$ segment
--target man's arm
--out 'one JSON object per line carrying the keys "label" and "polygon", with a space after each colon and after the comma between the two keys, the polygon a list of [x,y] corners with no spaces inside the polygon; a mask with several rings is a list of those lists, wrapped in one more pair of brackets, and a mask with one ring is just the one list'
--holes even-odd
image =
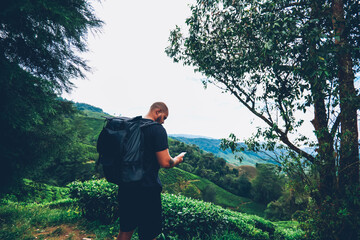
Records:
{"label": "man's arm", "polygon": [[168,149],[165,149],[165,150],[157,152],[156,151],[156,155],[159,165],[164,168],[170,168],[174,167],[183,161],[183,156],[184,158],[185,153],[182,153],[177,156],[174,158],[171,157]]}

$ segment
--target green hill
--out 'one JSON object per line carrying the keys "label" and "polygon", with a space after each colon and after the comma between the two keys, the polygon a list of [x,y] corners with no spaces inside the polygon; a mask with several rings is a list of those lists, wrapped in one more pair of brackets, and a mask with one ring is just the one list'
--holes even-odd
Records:
{"label": "green hill", "polygon": [[[165,179],[165,190],[171,193],[176,193],[181,191],[185,192],[187,196],[196,197],[199,199],[203,199],[202,195],[208,191],[207,195],[212,198],[211,190],[216,192],[214,200],[210,200],[220,205],[241,211],[245,211],[262,215],[264,210],[265,206],[253,203],[249,198],[241,198],[244,197],[249,197],[251,185],[248,180],[239,180],[239,169],[233,169],[227,165],[225,160],[214,155],[214,154],[202,151],[199,147],[179,142],[179,141],[169,138],[169,149],[172,157],[183,151],[187,152],[184,162],[178,166],[185,171],[178,170],[174,174],[177,178],[174,177],[170,182]],[[89,144],[93,149],[96,145],[97,138],[104,124],[104,119],[98,115],[104,113],[101,109],[90,105],[77,103],[76,106],[80,109],[81,113],[77,117],[80,121],[82,126],[87,132],[85,137],[86,141],[84,144]],[[196,181],[185,189],[181,189],[181,183],[185,178]],[[95,171],[95,161],[97,156],[91,158],[86,161],[93,165],[94,172],[92,175],[99,175]],[[174,172],[176,170],[169,170],[168,173]],[[175,189],[175,184],[180,185]]]}
{"label": "green hill", "polygon": [[[117,186],[102,179],[79,182],[74,182],[63,188],[54,187],[46,184],[41,184],[26,180],[26,187],[23,192],[29,198],[24,201],[17,201],[11,196],[2,200],[0,206],[0,239],[16,239],[20,240],[31,239],[114,239],[119,230],[119,223],[117,219]],[[299,228],[297,222],[272,222],[261,217],[229,210],[213,204],[173,194],[163,193],[162,200],[164,221],[163,234],[164,239],[211,239],[215,240],[224,239],[250,240],[254,239],[265,240],[301,240],[305,239],[304,234]],[[178,169],[166,173],[166,181],[170,181],[177,174],[189,179],[194,177]],[[132,239],[138,239],[137,232]]]}
{"label": "green hill", "polygon": [[260,216],[264,216],[264,211],[266,206],[255,202],[248,198],[238,196],[231,193],[218,186],[209,180],[187,172],[181,169],[177,168],[170,169],[161,169],[159,175],[165,192],[172,193],[180,193],[185,196],[192,197],[191,194],[187,195],[186,189],[193,185],[202,195],[206,189],[210,187],[215,190],[215,198],[213,202],[214,204],[245,213],[252,214]]}
{"label": "green hill", "polygon": [[[70,149],[73,157],[65,160],[58,164],[54,163],[38,174],[48,173],[48,178],[41,178],[46,182],[53,182],[64,187],[56,187],[30,180],[25,180],[23,187],[2,198],[0,204],[0,239],[81,239],[85,238],[104,239],[112,239],[117,234],[119,226],[117,221],[106,224],[100,223],[97,214],[95,219],[91,220],[86,217],[86,212],[103,215],[109,214],[113,216],[116,212],[116,186],[108,183],[103,179],[95,179],[101,177],[95,166],[97,155],[95,146],[97,137],[103,127],[104,121],[101,115],[105,114],[101,109],[85,104],[80,104],[81,112],[68,117],[69,125],[75,129],[77,138],[74,149]],[[266,206],[256,203],[248,198],[237,195],[230,192],[241,192],[239,186],[244,183],[236,169],[230,169],[225,160],[201,149],[195,145],[188,144],[169,138],[169,150],[173,156],[182,151],[187,151],[185,161],[176,168],[168,169],[161,169],[160,176],[164,188],[163,203],[165,218],[165,234],[179,237],[174,239],[240,239],[244,240],[255,239],[303,239],[303,233],[297,227],[295,222],[288,222],[289,226],[283,227],[262,218]],[[65,187],[72,179],[81,179]],[[71,195],[72,190],[80,194]]]}
{"label": "green hill", "polygon": [[[279,164],[270,158],[268,154],[273,154],[269,152],[266,154],[257,152],[247,151],[246,150],[239,153],[233,154],[230,149],[224,150],[220,150],[220,144],[221,140],[217,139],[202,137],[193,137],[186,135],[177,134],[175,135],[168,135],[174,139],[183,142],[187,144],[192,144],[198,146],[202,150],[212,153],[218,157],[225,159],[229,163],[236,166],[245,165],[250,165],[254,166],[258,163],[268,163]],[[241,162],[234,156],[240,157],[242,160]],[[242,143],[239,144],[244,147],[246,146]]]}

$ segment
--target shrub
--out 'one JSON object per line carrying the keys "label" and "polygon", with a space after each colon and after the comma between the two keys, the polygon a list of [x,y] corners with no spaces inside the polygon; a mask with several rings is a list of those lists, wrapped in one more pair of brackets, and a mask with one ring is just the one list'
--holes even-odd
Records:
{"label": "shrub", "polygon": [[214,186],[210,185],[208,185],[208,187],[207,185],[202,193],[203,200],[207,202],[214,202],[216,198],[216,190]]}
{"label": "shrub", "polygon": [[1,202],[5,203],[8,202],[39,203],[42,203],[55,201],[69,198],[69,189],[62,187],[57,187],[42,183],[37,182],[27,179],[22,179],[22,182],[13,190],[11,194],[8,194],[1,198]]}
{"label": "shrub", "polygon": [[256,164],[257,174],[256,178],[252,182],[252,196],[255,201],[260,203],[267,204],[272,201],[276,200],[280,197],[282,193],[282,189],[284,185],[282,176],[278,172],[277,166],[272,164]]}
{"label": "shrub", "polygon": [[[180,195],[166,194],[162,194],[162,200],[164,223],[163,233],[167,238],[182,239],[200,239],[209,239],[212,234],[218,235],[224,232],[233,233],[245,239],[259,240],[276,239],[282,239],[286,240],[301,239],[302,232],[295,228],[289,230],[278,226],[269,221],[257,216],[232,211],[213,204],[185,197]],[[104,222],[110,222],[116,219],[118,209],[117,204],[117,186],[109,183],[105,180],[94,180],[83,182],[76,182],[69,184],[71,197],[76,198],[83,215],[88,219],[97,220]]]}
{"label": "shrub", "polygon": [[219,206],[213,204],[187,198],[182,196],[167,194],[163,194],[162,198],[163,204],[164,226],[163,230],[165,234],[171,234],[175,233],[181,239],[185,239],[197,236],[198,233],[202,233],[209,236],[216,233],[228,230],[233,231],[244,237],[247,237],[251,239],[269,239],[269,234],[255,227],[256,221],[249,218],[242,218],[243,214],[227,210]]}
{"label": "shrub", "polygon": [[195,199],[201,199],[201,193],[199,189],[197,187],[190,183],[191,184],[188,184],[180,194],[185,196],[188,197]]}
{"label": "shrub", "polygon": [[68,208],[74,200],[58,200],[57,203],[62,202],[62,203],[67,202],[66,206],[58,209],[50,209],[51,203],[40,204],[32,203],[34,204],[14,203],[8,203],[5,205],[0,205],[0,239],[14,239],[18,240],[35,239],[31,231],[35,228],[41,228],[51,226],[56,226],[62,224],[70,224],[79,220],[79,214],[70,208]]}
{"label": "shrub", "polygon": [[115,220],[117,217],[118,210],[117,195],[118,186],[114,184],[109,183],[104,179],[100,180],[91,180],[83,182],[76,181],[69,184],[70,192],[71,197],[78,200],[78,204],[80,208],[82,215],[86,217],[89,220],[97,220],[103,223],[109,223]]}

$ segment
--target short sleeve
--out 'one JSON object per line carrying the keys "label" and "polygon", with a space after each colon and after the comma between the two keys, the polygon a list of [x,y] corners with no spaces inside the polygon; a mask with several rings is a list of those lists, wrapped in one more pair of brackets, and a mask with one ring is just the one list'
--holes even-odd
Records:
{"label": "short sleeve", "polygon": [[156,152],[159,152],[168,149],[168,138],[167,133],[165,129],[162,125],[155,125],[154,132],[154,140],[153,145],[155,153]]}

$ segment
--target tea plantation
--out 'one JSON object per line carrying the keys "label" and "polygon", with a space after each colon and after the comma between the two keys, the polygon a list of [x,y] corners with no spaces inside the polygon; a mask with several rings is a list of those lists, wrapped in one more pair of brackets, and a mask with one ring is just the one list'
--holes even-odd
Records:
{"label": "tea plantation", "polygon": [[[54,187],[44,184],[40,184],[27,180],[26,185],[28,189],[9,195],[2,199],[0,210],[0,239],[80,239],[84,238],[99,239],[114,239],[119,229],[118,220],[116,216],[118,207],[116,202],[117,192],[117,186],[109,183],[104,180],[92,180],[83,182],[77,181],[70,184],[65,188]],[[174,194],[162,193],[164,223],[163,232],[159,239],[240,239],[244,240],[251,239],[305,239],[303,232],[296,227],[296,223],[291,222],[279,224],[271,222],[255,215],[251,215],[230,210],[214,204]],[[133,239],[138,239],[136,233]],[[19,197],[26,196],[26,198]]]}

